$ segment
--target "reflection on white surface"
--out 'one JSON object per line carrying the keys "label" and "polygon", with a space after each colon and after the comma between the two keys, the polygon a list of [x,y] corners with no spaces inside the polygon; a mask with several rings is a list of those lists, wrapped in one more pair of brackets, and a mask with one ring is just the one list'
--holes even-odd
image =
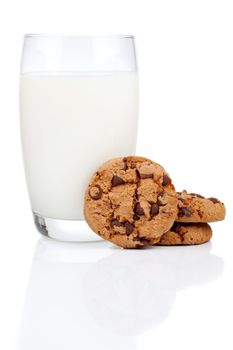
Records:
{"label": "reflection on white surface", "polygon": [[167,318],[179,291],[190,286],[205,284],[215,279],[222,273],[224,265],[223,261],[220,257],[210,254],[211,244],[189,247],[156,247],[144,250],[123,250],[115,248],[105,242],[98,242],[75,244],[56,242],[41,238],[37,244],[32,264],[31,274],[28,286],[23,314],[19,350],[75,350],[79,349],[124,350],[132,350],[137,348],[137,336],[146,331],[157,327]]}

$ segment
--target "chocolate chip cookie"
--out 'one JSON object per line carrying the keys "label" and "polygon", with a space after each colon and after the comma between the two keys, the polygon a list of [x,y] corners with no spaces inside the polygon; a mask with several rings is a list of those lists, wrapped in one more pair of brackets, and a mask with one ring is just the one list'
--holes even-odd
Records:
{"label": "chocolate chip cookie", "polygon": [[192,193],[188,193],[185,191],[181,192],[177,192],[178,202],[178,214],[176,220],[178,222],[188,222],[193,223],[204,222],[202,223],[208,222],[222,221],[225,217],[225,208],[224,204],[215,198],[206,198],[198,194]]}
{"label": "chocolate chip cookie", "polygon": [[204,243],[210,240],[212,236],[212,230],[210,226],[206,223],[178,223],[176,222],[168,232],[164,234],[158,244],[159,245],[166,245],[170,246],[175,245],[194,245]]}
{"label": "chocolate chip cookie", "polygon": [[110,160],[101,166],[96,172],[91,179],[85,194],[84,213],[85,218],[91,229],[103,238],[112,242],[124,248],[138,248],[157,243],[163,234],[168,231],[173,224],[177,214],[177,196],[171,180],[169,176],[162,166],[146,158],[133,156],[122,158],[118,158]]}

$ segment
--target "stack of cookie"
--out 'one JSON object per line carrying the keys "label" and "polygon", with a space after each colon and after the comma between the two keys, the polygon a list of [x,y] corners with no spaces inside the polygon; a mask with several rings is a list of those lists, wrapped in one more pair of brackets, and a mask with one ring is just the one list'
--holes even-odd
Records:
{"label": "stack of cookie", "polygon": [[146,158],[131,156],[130,157],[118,158],[110,160],[101,166],[92,177],[85,194],[84,215],[88,224],[93,231],[103,238],[123,248],[140,248],[155,245],[181,245],[198,244],[206,242],[212,237],[212,231],[208,222],[224,220],[225,210],[224,204],[215,198],[206,198],[194,193],[176,192],[169,175],[162,166]]}

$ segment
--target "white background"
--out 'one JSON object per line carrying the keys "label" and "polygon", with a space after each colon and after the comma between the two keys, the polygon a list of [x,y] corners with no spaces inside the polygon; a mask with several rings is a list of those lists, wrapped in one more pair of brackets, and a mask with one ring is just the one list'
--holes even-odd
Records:
{"label": "white background", "polygon": [[[101,0],[97,1],[61,0],[36,0],[2,1],[0,5],[0,207],[0,349],[35,350],[112,349],[132,350],[169,349],[233,349],[232,330],[233,295],[232,280],[233,255],[232,208],[232,165],[233,65],[233,5],[231,0],[170,0],[157,1]],[[186,189],[209,196],[219,197],[225,202],[227,209],[227,220],[213,225],[214,235],[211,243],[196,247],[157,248],[141,251],[124,251],[116,249],[104,242],[71,246],[53,243],[40,238],[35,229],[31,215],[22,166],[19,133],[18,92],[18,78],[23,34],[28,32],[90,34],[133,34],[136,38],[140,80],[140,118],[137,154],[149,157],[162,164],[170,174],[178,190]]]}

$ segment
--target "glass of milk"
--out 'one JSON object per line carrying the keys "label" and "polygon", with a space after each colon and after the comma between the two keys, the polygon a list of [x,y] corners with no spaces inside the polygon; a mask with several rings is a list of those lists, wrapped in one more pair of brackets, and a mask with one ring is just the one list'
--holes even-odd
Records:
{"label": "glass of milk", "polygon": [[134,40],[133,36],[72,36],[27,34],[24,39],[22,58],[20,82],[20,102],[21,134],[24,165],[31,206],[36,226],[41,233],[54,239],[66,241],[86,241],[100,239],[88,227],[84,220],[83,214],[84,194],[88,183],[92,175],[101,164],[111,158],[135,154],[137,131],[138,107],[138,76]]}

